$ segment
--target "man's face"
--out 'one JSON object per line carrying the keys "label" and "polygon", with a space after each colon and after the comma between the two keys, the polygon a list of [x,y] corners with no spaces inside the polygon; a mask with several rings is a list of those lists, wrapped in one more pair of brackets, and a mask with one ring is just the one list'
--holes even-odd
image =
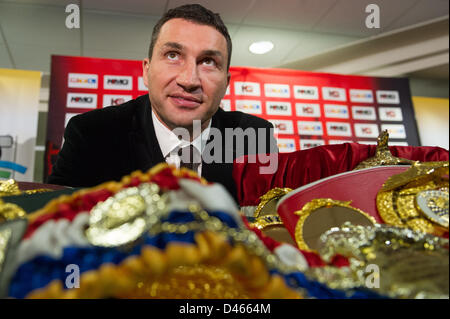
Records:
{"label": "man's face", "polygon": [[194,23],[190,21],[177,18],[168,21],[162,26],[157,40],[154,46],[151,60],[145,59],[143,63],[143,73],[144,83],[148,88],[152,107],[159,119],[170,129],[180,127],[191,128],[194,120],[202,120],[202,128],[207,127],[208,121],[217,110],[228,85],[230,76],[227,70],[227,45],[225,37],[213,27]]}

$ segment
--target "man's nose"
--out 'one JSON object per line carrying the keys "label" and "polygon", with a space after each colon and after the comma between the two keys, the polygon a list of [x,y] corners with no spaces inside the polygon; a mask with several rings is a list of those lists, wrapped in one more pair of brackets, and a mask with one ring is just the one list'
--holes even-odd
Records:
{"label": "man's nose", "polygon": [[186,91],[190,92],[194,91],[199,88],[201,84],[196,61],[186,61],[183,65],[181,70],[177,78],[177,84],[182,87]]}

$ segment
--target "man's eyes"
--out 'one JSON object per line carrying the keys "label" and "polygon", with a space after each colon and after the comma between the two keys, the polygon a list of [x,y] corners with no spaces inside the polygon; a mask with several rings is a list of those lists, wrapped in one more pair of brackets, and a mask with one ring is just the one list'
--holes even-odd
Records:
{"label": "man's eyes", "polygon": [[[170,51],[165,54],[166,58],[170,61],[178,61],[180,58],[181,54],[178,52],[174,51]],[[214,59],[210,57],[207,57],[200,60],[200,64],[207,66],[217,66],[217,61]]]}
{"label": "man's eyes", "polygon": [[207,66],[215,66],[217,64],[215,60],[211,58],[205,58],[202,60],[202,64],[206,65]]}
{"label": "man's eyes", "polygon": [[166,53],[166,56],[169,60],[174,61],[178,60],[179,58],[179,53],[177,52],[172,52],[174,51]]}

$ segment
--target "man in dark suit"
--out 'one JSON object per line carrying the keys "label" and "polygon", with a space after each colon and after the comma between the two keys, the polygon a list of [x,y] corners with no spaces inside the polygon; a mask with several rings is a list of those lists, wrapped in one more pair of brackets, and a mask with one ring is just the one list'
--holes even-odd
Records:
{"label": "man in dark suit", "polygon": [[[76,116],[70,120],[64,135],[65,141],[48,181],[49,183],[80,187],[93,186],[105,181],[116,180],[138,169],[144,171],[163,161],[179,166],[189,165],[208,181],[221,183],[235,196],[235,187],[232,177],[232,160],[241,155],[252,153],[269,153],[277,150],[272,130],[273,126],[266,120],[240,112],[224,112],[219,106],[230,80],[231,40],[226,27],[219,16],[199,5],[186,5],[168,11],[154,27],[148,57],[143,62],[143,79],[150,93],[123,104],[89,112]],[[208,148],[209,143],[215,143],[208,158],[216,158],[213,162],[205,160],[204,150]],[[238,129],[231,145],[226,129]],[[180,129],[188,133],[188,137],[179,138]],[[254,145],[266,145],[258,149]]]}

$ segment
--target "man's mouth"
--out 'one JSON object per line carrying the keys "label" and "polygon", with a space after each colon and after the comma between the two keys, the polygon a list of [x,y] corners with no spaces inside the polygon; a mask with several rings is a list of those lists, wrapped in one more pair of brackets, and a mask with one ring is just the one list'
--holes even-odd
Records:
{"label": "man's mouth", "polygon": [[172,102],[177,106],[190,108],[194,108],[199,106],[202,102],[202,100],[198,98],[192,96],[180,95],[170,95],[169,97]]}

